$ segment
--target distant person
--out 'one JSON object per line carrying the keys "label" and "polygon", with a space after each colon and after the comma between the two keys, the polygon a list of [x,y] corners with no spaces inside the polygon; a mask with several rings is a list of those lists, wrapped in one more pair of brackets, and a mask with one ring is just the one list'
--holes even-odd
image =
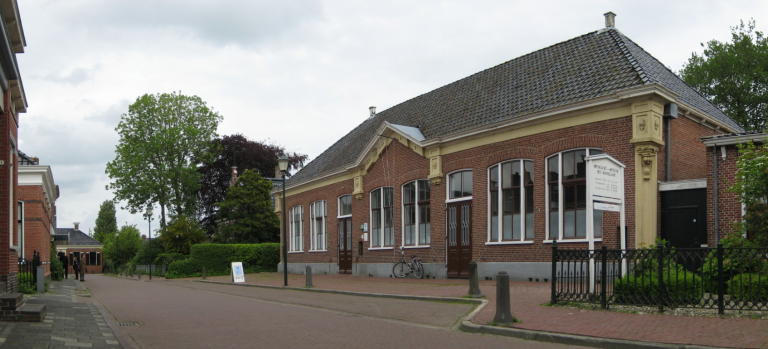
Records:
{"label": "distant person", "polygon": [[78,257],[74,257],[73,264],[72,262],[74,273],[75,271],[76,280],[79,280],[79,276],[80,268],[79,259]]}
{"label": "distant person", "polygon": [[68,279],[69,262],[68,258],[66,254],[62,254],[60,257],[61,262],[63,263],[64,273],[65,279]]}

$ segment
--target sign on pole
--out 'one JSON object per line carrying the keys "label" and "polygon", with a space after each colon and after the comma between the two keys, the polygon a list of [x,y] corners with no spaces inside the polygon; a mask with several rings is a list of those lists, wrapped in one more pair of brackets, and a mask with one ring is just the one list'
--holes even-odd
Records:
{"label": "sign on pole", "polygon": [[[620,230],[619,237],[621,249],[626,249],[625,233],[625,197],[624,174],[625,165],[607,154],[600,154],[586,157],[587,167],[587,220],[587,236],[590,250],[595,251],[594,210],[620,212]],[[590,291],[594,292],[595,261],[591,258],[589,267],[590,275]],[[626,273],[625,259],[622,263],[622,276]]]}
{"label": "sign on pole", "polygon": [[231,281],[234,283],[244,283],[245,281],[244,272],[242,264],[242,262],[232,262],[231,273],[231,277],[232,275]]}

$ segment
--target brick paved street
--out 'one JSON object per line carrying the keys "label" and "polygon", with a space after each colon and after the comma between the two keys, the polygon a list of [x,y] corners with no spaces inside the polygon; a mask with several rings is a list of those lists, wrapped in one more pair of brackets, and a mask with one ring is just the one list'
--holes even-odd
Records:
{"label": "brick paved street", "polygon": [[[768,348],[768,320],[740,318],[720,318],[647,314],[643,315],[603,311],[541,306],[549,301],[551,284],[542,282],[511,282],[510,289],[512,313],[523,322],[513,326],[517,328],[597,337],[676,344],[745,348]],[[313,282],[317,289],[331,289],[361,292],[432,296],[461,297],[468,292],[468,281],[459,279],[425,280],[357,277],[338,275],[313,275]],[[495,281],[480,280],[480,289],[490,302],[472,321],[479,324],[486,324],[493,319],[495,312]],[[246,274],[246,283],[283,286],[283,275],[278,273]],[[301,287],[304,283],[304,275],[289,275],[289,285]],[[229,276],[208,277],[212,281],[229,281]]]}
{"label": "brick paved street", "polygon": [[312,347],[375,348],[413,347],[428,348],[486,348],[512,347],[519,348],[566,348],[567,346],[489,335],[468,333],[452,330],[451,327],[473,307],[466,304],[401,300],[383,298],[363,297],[192,282],[187,280],[166,281],[162,279],[140,281],[92,274],[86,286],[119,323],[138,322],[138,326],[120,328],[142,348],[244,348],[249,347],[282,348]]}
{"label": "brick paved street", "polygon": [[2,348],[122,348],[91,297],[87,291],[70,274],[70,279],[51,283],[51,292],[40,295],[25,295],[25,302],[32,304],[45,304],[47,308],[47,314],[42,323],[1,323],[0,337]]}

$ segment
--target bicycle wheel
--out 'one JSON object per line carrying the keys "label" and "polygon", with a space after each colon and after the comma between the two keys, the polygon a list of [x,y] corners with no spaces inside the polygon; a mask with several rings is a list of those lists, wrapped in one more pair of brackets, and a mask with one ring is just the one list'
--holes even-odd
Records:
{"label": "bicycle wheel", "polygon": [[394,277],[399,278],[403,278],[410,272],[410,268],[406,265],[406,263],[401,261],[401,262],[396,263],[393,268],[393,273]]}
{"label": "bicycle wheel", "polygon": [[415,261],[414,263],[414,267],[415,269],[413,270],[414,274],[415,277],[420,279],[423,277],[424,273],[424,268],[423,264],[419,261]]}

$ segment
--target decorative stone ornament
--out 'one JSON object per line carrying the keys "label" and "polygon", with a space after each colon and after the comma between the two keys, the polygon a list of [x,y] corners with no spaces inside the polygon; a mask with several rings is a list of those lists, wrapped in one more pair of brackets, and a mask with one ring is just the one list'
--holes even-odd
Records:
{"label": "decorative stone ornament", "polygon": [[635,151],[642,157],[642,161],[643,179],[647,181],[651,179],[651,173],[653,169],[653,164],[656,159],[656,155],[658,152],[658,147],[647,145],[649,146],[638,146]]}
{"label": "decorative stone ornament", "polygon": [[430,167],[429,178],[431,182],[431,185],[436,186],[441,184],[443,175],[442,170],[442,159],[441,152],[440,148],[429,149],[428,153],[430,161]]}

